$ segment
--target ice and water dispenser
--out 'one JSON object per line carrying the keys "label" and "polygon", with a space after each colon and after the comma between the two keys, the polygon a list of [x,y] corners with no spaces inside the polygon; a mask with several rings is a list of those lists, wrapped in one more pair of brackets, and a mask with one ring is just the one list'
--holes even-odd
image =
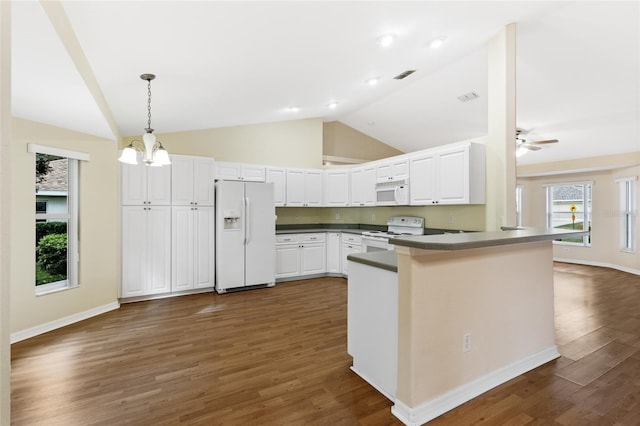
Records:
{"label": "ice and water dispenser", "polygon": [[223,213],[224,225],[223,223],[224,230],[240,230],[240,213],[236,210],[224,210]]}

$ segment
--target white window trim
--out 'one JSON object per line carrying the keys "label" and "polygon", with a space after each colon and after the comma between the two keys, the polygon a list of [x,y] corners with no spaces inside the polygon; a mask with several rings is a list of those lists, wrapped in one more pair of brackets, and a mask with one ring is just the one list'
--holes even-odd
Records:
{"label": "white window trim", "polygon": [[52,147],[38,144],[28,143],[27,145],[27,149],[29,153],[37,153],[57,156],[64,157],[76,160],[86,161],[90,161],[90,155],[87,153],[65,149],[64,148]]}
{"label": "white window trim", "polygon": [[[595,185],[594,181],[580,181],[578,182],[560,182],[547,184],[543,184],[542,187],[545,188],[546,196],[546,224],[547,228],[551,228],[552,219],[553,213],[550,207],[552,202],[551,198],[552,196],[549,188],[557,186],[585,185],[591,185],[591,194],[593,198],[593,188]],[[562,245],[591,248],[591,243],[586,244],[585,240],[589,236],[585,236],[582,243],[554,240],[553,244],[558,245]],[[591,222],[592,218],[587,209],[586,202],[585,205],[584,210],[585,222]]]}
{"label": "white window trim", "polygon": [[522,196],[524,191],[525,185],[517,185],[516,188],[516,226],[521,228],[522,224]]}
{"label": "white window trim", "polygon": [[636,225],[635,220],[637,213],[636,186],[637,176],[616,179],[615,182],[620,185],[618,193],[619,195],[619,214],[620,231],[619,235],[620,247],[620,252],[631,253],[636,253]]}
{"label": "white window trim", "polygon": [[[59,214],[35,213],[34,227],[37,219],[63,219],[67,220],[67,279],[37,286],[34,285],[36,295],[42,295],[66,289],[78,287],[79,283],[78,275],[79,255],[78,224],[79,220],[78,199],[79,192],[78,165],[79,158],[75,158],[68,156],[68,186],[71,190],[67,191],[67,198],[68,214]],[[29,152],[60,156],[65,156],[65,154],[78,154],[78,152],[32,144],[29,144]],[[43,150],[31,151],[31,147],[44,148]],[[88,161],[88,153],[86,158]]]}

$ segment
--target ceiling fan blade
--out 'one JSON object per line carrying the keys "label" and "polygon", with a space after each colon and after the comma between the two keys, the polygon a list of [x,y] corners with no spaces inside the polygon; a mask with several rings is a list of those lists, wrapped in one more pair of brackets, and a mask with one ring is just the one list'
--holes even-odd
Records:
{"label": "ceiling fan blade", "polygon": [[549,140],[530,141],[525,142],[528,144],[535,145],[539,145],[548,144],[557,143],[560,141],[556,139],[547,139]]}

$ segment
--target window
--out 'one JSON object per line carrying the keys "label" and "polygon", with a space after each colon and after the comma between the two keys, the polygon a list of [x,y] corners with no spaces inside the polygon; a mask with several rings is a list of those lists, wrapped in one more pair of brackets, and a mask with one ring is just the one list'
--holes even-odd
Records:
{"label": "window", "polygon": [[[557,184],[546,186],[547,196],[547,227],[552,228],[565,229],[586,230],[591,231],[591,219],[592,187],[592,183],[571,183],[567,184]],[[587,246],[591,245],[590,233],[584,237],[564,238],[555,242],[560,243]]]}
{"label": "window", "polygon": [[51,147],[29,144],[27,149],[35,155],[35,226],[36,230],[35,251],[35,282],[36,294],[42,294],[61,289],[78,286],[78,183],[79,159],[87,159],[89,155]]}
{"label": "window", "polygon": [[636,247],[635,229],[636,181],[636,177],[617,179],[619,187],[620,213],[621,213],[620,222],[620,247],[622,251],[635,252]]}

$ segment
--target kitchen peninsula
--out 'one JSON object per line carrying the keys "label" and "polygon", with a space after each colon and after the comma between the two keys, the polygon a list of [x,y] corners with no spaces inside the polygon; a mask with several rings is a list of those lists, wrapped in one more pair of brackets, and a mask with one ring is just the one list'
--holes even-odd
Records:
{"label": "kitchen peninsula", "polygon": [[390,240],[396,250],[387,254],[365,253],[349,255],[350,271],[348,286],[348,351],[353,357],[353,370],[393,401],[392,413],[406,424],[422,424],[494,387],[560,356],[554,341],[553,240],[586,233],[553,229],[522,229],[503,231],[403,237]]}

